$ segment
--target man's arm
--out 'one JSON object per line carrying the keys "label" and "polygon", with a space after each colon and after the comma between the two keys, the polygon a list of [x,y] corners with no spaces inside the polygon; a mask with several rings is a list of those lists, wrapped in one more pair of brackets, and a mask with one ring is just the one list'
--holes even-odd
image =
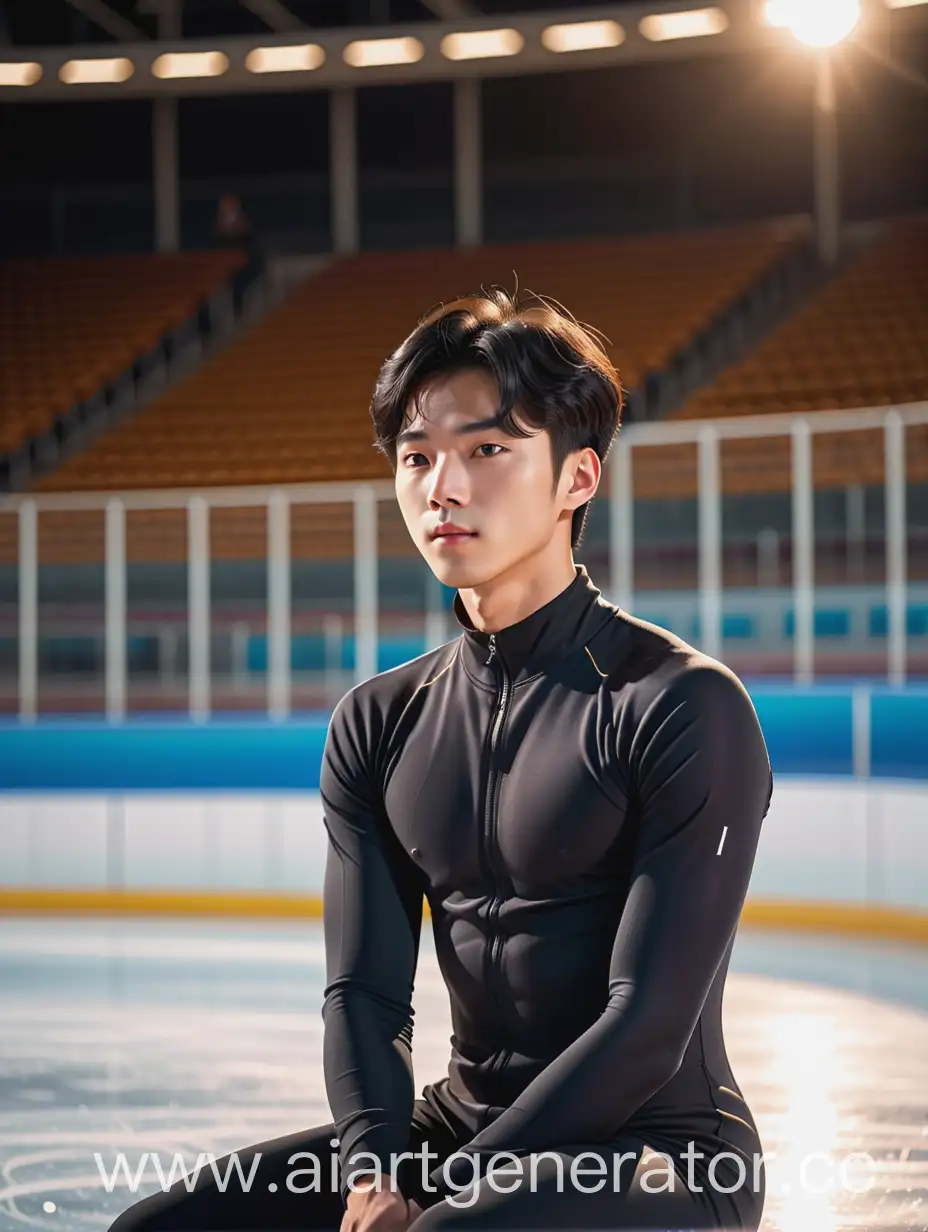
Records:
{"label": "man's arm", "polygon": [[325,1026],[323,1056],[326,1091],[340,1142],[343,1199],[347,1196],[350,1173],[378,1169],[389,1173],[391,1155],[407,1149],[414,1098],[411,1052],[413,1024],[412,996],[421,928],[423,889],[420,871],[409,860],[388,824],[374,768],[378,721],[368,697],[362,701],[354,691],[342,699],[331,720],[322,764],[320,788],[329,843],[324,884],[324,923],[327,977],[322,1014]]}
{"label": "man's arm", "polygon": [[[629,789],[641,812],[629,894],[612,951],[608,1003],[600,1018],[532,1081],[511,1107],[461,1149],[478,1157],[477,1175],[483,1175],[488,1158],[500,1150],[520,1156],[562,1144],[601,1141],[625,1121],[675,1074],[679,1067],[720,962],[736,928],[750,878],[762,821],[768,809],[772,787],[769,759],[753,705],[740,682],[724,668],[709,664],[684,671],[649,707],[635,733],[618,735],[631,779]],[[453,1182],[464,1185],[474,1177],[475,1162],[461,1158],[448,1166]],[[437,1200],[450,1192],[438,1167],[431,1173]]]}

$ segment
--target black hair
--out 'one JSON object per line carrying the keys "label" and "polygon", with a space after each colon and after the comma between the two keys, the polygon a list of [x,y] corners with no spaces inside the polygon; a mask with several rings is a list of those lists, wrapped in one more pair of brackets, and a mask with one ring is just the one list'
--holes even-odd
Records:
{"label": "black hair", "polygon": [[[513,417],[516,412],[536,430],[547,430],[551,437],[555,485],[569,453],[590,446],[604,462],[619,429],[623,398],[619,376],[596,333],[553,302],[533,293],[521,300],[499,286],[434,308],[383,363],[374,389],[370,409],[375,431],[375,447],[385,454],[395,472],[397,461],[397,437],[418,411],[418,399],[428,381],[468,369],[486,370],[496,381],[500,395],[500,428],[513,437],[531,436]],[[580,546],[590,502],[574,511],[571,528],[571,547]]]}

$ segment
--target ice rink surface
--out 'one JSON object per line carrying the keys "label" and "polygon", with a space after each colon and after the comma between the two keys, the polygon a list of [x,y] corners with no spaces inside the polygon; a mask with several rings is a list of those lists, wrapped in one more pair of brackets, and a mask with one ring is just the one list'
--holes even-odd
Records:
{"label": "ice rink surface", "polygon": [[[323,951],[320,923],[7,918],[0,923],[0,1232],[39,1228],[68,1232],[106,1228],[120,1210],[161,1186],[151,1158],[167,1171],[175,1158],[191,1169],[201,1151],[219,1157],[251,1143],[329,1121],[321,1070]],[[743,930],[738,938],[724,1009],[729,1058],[757,1121],[768,1162],[768,1194],[763,1232],[832,1232],[928,1229],[928,951]],[[417,1089],[446,1072],[450,1030],[446,998],[426,928],[417,984],[414,1056]],[[845,1160],[862,1150],[874,1163]],[[120,1154],[126,1168],[113,1184]]]}

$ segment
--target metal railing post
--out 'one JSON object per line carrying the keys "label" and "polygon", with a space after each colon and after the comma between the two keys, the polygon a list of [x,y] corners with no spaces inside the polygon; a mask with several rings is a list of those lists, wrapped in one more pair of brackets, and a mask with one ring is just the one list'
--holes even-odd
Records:
{"label": "metal railing post", "polygon": [[38,705],[38,512],[35,500],[29,497],[19,505],[18,547],[19,633],[19,678],[18,683],[20,720],[31,722],[36,718]]}
{"label": "metal railing post", "polygon": [[268,707],[270,716],[276,720],[283,720],[289,717],[291,706],[291,575],[290,504],[286,491],[273,492],[268,504]]}
{"label": "metal railing post", "polygon": [[621,433],[615,444],[609,465],[610,559],[610,585],[613,603],[629,613],[634,605],[634,503],[632,445]]}
{"label": "metal railing post", "polygon": [[888,623],[887,634],[887,662],[889,683],[896,685],[904,685],[907,674],[907,518],[905,440],[905,425],[897,411],[891,410],[887,416],[884,431],[885,441],[886,585]]}
{"label": "metal railing post", "polygon": [[807,684],[812,682],[814,674],[814,515],[812,473],[812,454],[810,426],[805,419],[794,421],[792,432],[792,516],[794,619],[794,676],[797,684]]}
{"label": "metal railing post", "polygon": [[193,722],[205,722],[210,716],[211,702],[210,621],[209,505],[203,496],[192,496],[188,504],[188,563],[189,713]]}
{"label": "metal railing post", "polygon": [[702,427],[698,440],[698,492],[699,602],[701,633],[700,641],[703,652],[710,657],[719,658],[722,652],[721,624],[722,610],[722,523],[719,437],[713,425],[707,424]]}
{"label": "metal railing post", "polygon": [[127,684],[127,578],[125,508],[119,497],[107,501],[105,516],[105,691],[106,717],[111,723],[125,719]]}
{"label": "metal railing post", "polygon": [[359,683],[377,673],[378,614],[377,503],[375,491],[368,485],[361,485],[356,491],[354,502],[354,577],[356,654],[355,675]]}

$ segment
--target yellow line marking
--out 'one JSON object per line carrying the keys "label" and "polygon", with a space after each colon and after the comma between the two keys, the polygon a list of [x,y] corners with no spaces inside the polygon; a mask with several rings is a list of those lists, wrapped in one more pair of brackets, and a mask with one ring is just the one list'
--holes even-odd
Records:
{"label": "yellow line marking", "polygon": [[[0,887],[0,914],[37,914],[60,915],[103,914],[107,915],[210,916],[284,918],[321,918],[323,913],[322,896],[238,891],[203,891],[51,887],[47,888]],[[430,916],[427,900],[423,899],[424,916]]]}
{"label": "yellow line marking", "polygon": [[[319,918],[322,914],[322,896],[240,891],[198,891],[133,888],[20,887],[0,886],[0,914],[42,914],[67,915],[90,914]],[[884,938],[928,945],[928,912],[913,909],[811,901],[750,899],[745,903],[740,922],[742,927],[837,933],[854,936]],[[428,902],[423,899],[424,915],[429,916]]]}
{"label": "yellow line marking", "polygon": [[782,899],[748,899],[742,911],[741,924],[746,927],[835,933],[874,938],[886,938],[928,945],[928,911],[890,905],[878,906],[845,902],[824,902]]}
{"label": "yellow line marking", "polygon": [[2,887],[0,891],[0,912],[14,913],[150,915],[319,918],[322,914],[322,897],[235,891],[221,892],[101,888],[32,888]]}

